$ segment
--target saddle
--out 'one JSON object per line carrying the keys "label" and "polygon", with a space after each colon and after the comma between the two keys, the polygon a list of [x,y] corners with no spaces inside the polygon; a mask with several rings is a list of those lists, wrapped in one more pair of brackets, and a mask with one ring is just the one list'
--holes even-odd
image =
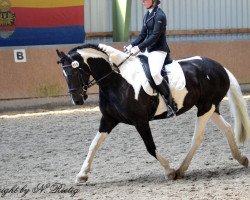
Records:
{"label": "saddle", "polygon": [[[142,64],[143,68],[144,71],[150,85],[154,90],[157,90],[156,84],[155,83],[151,75],[151,74],[148,61],[148,57],[144,55],[138,55],[138,57],[140,60]],[[171,57],[170,58],[170,54],[167,54],[166,58],[165,59],[164,63],[162,67],[161,73],[162,77],[168,81],[167,73],[165,69],[165,65],[171,64],[173,61]]]}

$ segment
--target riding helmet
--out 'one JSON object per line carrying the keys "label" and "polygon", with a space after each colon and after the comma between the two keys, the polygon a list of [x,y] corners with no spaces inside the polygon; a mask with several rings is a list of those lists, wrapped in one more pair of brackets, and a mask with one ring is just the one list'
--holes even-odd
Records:
{"label": "riding helmet", "polygon": [[159,5],[161,3],[160,0],[153,0],[153,7],[155,7]]}

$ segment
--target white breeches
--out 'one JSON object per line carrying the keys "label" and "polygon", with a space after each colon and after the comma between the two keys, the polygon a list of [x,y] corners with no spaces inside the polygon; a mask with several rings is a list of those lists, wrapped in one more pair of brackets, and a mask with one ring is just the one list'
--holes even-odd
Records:
{"label": "white breeches", "polygon": [[163,66],[165,59],[167,55],[167,52],[161,51],[154,51],[149,53],[149,52],[146,51],[142,54],[148,57],[149,66],[151,73],[153,79],[156,85],[160,85],[163,79],[163,78],[161,74],[161,70]]}

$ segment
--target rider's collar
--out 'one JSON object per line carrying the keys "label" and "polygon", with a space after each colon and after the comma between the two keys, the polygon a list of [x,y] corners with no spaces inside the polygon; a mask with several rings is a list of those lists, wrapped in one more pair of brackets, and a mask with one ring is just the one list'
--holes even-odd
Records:
{"label": "rider's collar", "polygon": [[150,14],[153,10],[153,8],[151,8],[149,9],[148,10]]}

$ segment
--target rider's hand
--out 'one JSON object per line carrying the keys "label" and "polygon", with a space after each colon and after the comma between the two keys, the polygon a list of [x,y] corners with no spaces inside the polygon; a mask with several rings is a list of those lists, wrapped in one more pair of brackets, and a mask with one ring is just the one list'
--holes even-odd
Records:
{"label": "rider's hand", "polygon": [[130,53],[132,48],[132,47],[131,43],[129,46],[125,46],[123,47],[124,49],[125,54],[126,53]]}
{"label": "rider's hand", "polygon": [[138,46],[134,46],[131,50],[130,52],[134,55],[138,54],[140,51],[139,47]]}

